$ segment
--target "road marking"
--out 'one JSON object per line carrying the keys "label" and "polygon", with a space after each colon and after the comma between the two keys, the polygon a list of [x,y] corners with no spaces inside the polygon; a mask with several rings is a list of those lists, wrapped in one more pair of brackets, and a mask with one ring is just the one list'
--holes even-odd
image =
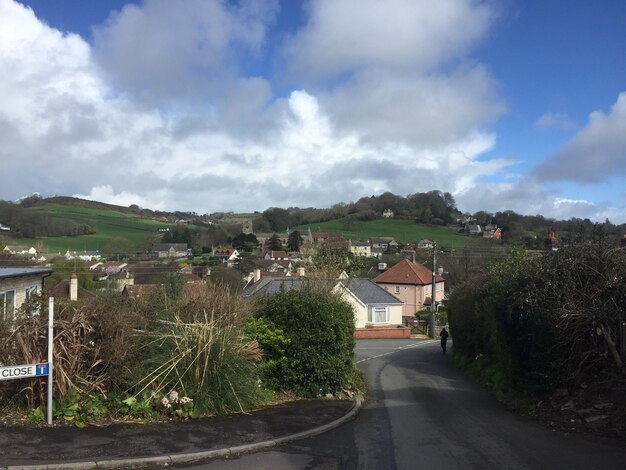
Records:
{"label": "road marking", "polygon": [[[357,364],[389,355],[397,352],[402,350],[420,347],[437,342],[434,340],[426,340],[419,343],[402,346],[388,352],[356,361],[355,364]],[[370,349],[389,349],[387,348],[367,348]],[[366,349],[360,349],[361,351]]]}

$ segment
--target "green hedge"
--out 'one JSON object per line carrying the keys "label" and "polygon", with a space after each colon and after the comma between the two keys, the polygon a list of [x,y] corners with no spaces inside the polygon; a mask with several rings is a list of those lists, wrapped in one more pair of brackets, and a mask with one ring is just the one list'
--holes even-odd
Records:
{"label": "green hedge", "polygon": [[522,252],[513,252],[509,259],[491,266],[487,273],[455,288],[449,299],[449,320],[454,342],[454,354],[471,362],[478,360],[482,364],[488,364],[488,374],[503,392],[510,388],[528,392],[540,392],[585,381],[604,380],[620,373],[619,340],[620,319],[626,318],[626,256],[626,250],[608,246],[600,238],[596,243],[569,247],[534,258],[528,257]]}
{"label": "green hedge", "polygon": [[268,362],[271,366],[265,369],[269,385],[280,391],[291,391],[302,397],[314,397],[337,392],[349,388],[354,377],[353,355],[355,342],[354,337],[354,315],[351,306],[329,290],[306,284],[301,290],[292,290],[280,293],[268,298],[263,304],[260,316],[264,323],[284,339],[276,340],[277,336],[268,334],[257,336]]}

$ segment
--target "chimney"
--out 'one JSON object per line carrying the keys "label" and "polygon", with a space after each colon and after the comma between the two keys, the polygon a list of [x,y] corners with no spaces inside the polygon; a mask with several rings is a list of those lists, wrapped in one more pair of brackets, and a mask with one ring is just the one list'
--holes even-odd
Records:
{"label": "chimney", "polygon": [[301,277],[305,277],[305,268],[303,267],[298,267],[297,270],[298,276]]}
{"label": "chimney", "polygon": [[255,268],[254,271],[253,283],[254,282],[256,282],[260,280],[261,276],[261,272],[259,268]]}
{"label": "chimney", "polygon": [[72,272],[70,278],[70,284],[69,295],[70,301],[76,301],[78,297],[78,283],[77,274],[74,272]]}

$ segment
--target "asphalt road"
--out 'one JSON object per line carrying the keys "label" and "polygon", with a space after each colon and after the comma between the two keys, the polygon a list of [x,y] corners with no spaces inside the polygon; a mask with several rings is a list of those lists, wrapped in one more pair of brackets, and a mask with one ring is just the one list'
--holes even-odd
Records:
{"label": "asphalt road", "polygon": [[566,435],[510,413],[485,390],[448,364],[436,341],[361,340],[357,344],[355,360],[364,373],[369,386],[367,401],[356,419],[332,431],[314,438],[297,441],[262,453],[247,455],[227,461],[216,461],[188,468],[199,469],[253,469],[257,470],[320,469],[480,469],[626,469],[626,443],[577,435]]}

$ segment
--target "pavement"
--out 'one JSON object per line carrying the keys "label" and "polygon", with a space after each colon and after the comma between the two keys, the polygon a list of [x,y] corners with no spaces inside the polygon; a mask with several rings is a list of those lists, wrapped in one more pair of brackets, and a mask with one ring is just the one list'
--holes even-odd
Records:
{"label": "pavement", "polygon": [[59,426],[35,428],[25,427],[0,427],[0,470],[11,469],[70,469],[135,468],[197,463],[205,462],[213,459],[260,451],[287,442],[317,435],[334,428],[353,418],[360,410],[362,400],[299,400],[251,412],[181,421],[172,421],[156,424],[114,424],[103,426],[91,426],[81,429],[69,426]]}

